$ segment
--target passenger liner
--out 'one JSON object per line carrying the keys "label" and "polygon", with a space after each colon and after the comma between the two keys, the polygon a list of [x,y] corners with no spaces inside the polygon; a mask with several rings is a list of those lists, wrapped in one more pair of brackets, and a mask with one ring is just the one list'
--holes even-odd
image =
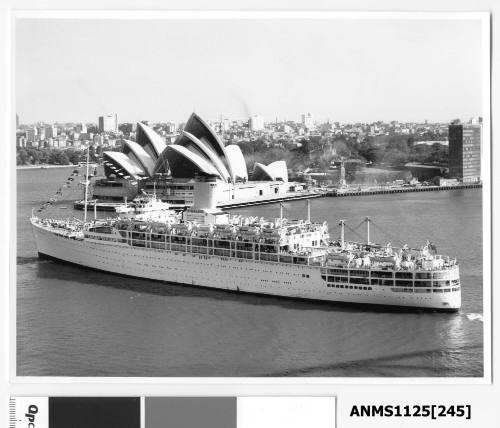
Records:
{"label": "passenger liner", "polygon": [[107,272],[174,283],[188,284],[194,286],[286,297],[338,302],[422,308],[445,311],[457,311],[461,305],[459,267],[455,259],[435,254],[435,248],[429,243],[420,248],[382,246],[371,243],[350,242],[344,239],[344,224],[342,220],[340,239],[331,240],[327,223],[316,223],[309,220],[289,220],[281,217],[270,221],[262,218],[231,215],[214,208],[194,208],[184,212],[182,218],[175,215],[167,216],[160,221],[149,218],[95,220],[91,221],[69,221],[42,219],[33,215],[31,221],[39,255]]}

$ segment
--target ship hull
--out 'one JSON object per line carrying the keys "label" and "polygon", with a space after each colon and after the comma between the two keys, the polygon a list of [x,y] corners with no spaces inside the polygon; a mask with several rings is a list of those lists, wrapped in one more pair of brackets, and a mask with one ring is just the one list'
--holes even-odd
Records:
{"label": "ship hull", "polygon": [[75,239],[62,236],[38,225],[32,225],[39,255],[88,268],[122,275],[165,282],[166,286],[171,283],[264,295],[354,304],[417,308],[444,311],[457,311],[460,306],[460,292],[432,293],[409,293],[393,292],[390,287],[381,286],[367,287],[369,290],[330,287],[322,277],[320,267],[260,261],[176,251],[163,250],[130,246],[124,243],[84,239]]}

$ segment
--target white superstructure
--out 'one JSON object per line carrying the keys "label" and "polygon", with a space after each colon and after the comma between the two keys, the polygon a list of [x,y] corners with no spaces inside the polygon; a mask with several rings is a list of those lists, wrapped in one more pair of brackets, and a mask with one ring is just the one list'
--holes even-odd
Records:
{"label": "white superstructure", "polygon": [[118,205],[115,209],[115,211],[120,219],[131,219],[155,221],[172,222],[180,218],[173,209],[171,205],[162,201],[156,197],[156,193],[149,195],[144,192],[144,196],[134,198],[133,202]]}

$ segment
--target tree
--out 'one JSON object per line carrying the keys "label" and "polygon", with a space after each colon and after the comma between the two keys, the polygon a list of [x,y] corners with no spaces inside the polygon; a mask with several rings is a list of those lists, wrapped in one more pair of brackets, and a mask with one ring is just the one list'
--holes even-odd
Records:
{"label": "tree", "polygon": [[408,156],[407,153],[405,153],[399,150],[395,149],[390,149],[384,154],[383,158],[383,162],[389,165],[394,166],[405,164],[408,160]]}
{"label": "tree", "polygon": [[332,160],[333,160],[333,156],[329,154],[324,154],[324,153],[320,156],[319,161],[319,167],[322,171],[326,172],[329,168]]}
{"label": "tree", "polygon": [[350,162],[345,162],[346,180],[350,182],[355,181],[357,172],[363,168],[363,163],[359,161],[352,161]]}
{"label": "tree", "polygon": [[383,156],[383,147],[376,145],[372,139],[368,139],[368,140],[361,143],[359,151],[359,155],[360,155],[367,161],[375,163],[381,160]]}
{"label": "tree", "polygon": [[397,150],[403,153],[408,153],[408,146],[407,141],[405,136],[401,135],[395,135],[390,137],[387,145],[387,149],[391,150],[392,149]]}
{"label": "tree", "polygon": [[309,154],[310,150],[310,142],[306,139],[302,138],[299,142],[301,145],[298,150],[299,151],[304,154]]}
{"label": "tree", "polygon": [[73,164],[77,164],[82,161],[84,160],[83,157],[83,151],[81,151],[73,149],[69,149],[67,150],[66,151],[66,155],[68,156],[69,162]]}
{"label": "tree", "polygon": [[24,148],[20,147],[17,148],[16,159],[16,164],[19,165],[25,165],[29,163],[29,156],[27,152]]}
{"label": "tree", "polygon": [[56,149],[50,151],[48,158],[48,162],[49,164],[60,165],[66,165],[70,163],[70,162],[67,155],[63,151]]}
{"label": "tree", "polygon": [[348,145],[345,141],[338,139],[333,142],[333,146],[336,152],[337,156],[342,157],[348,158],[351,157],[351,151],[348,146]]}

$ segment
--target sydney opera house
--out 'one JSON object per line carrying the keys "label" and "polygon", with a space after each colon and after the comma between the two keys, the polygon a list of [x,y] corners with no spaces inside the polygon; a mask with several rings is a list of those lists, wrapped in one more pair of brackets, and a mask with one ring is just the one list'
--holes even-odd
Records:
{"label": "sydney opera house", "polygon": [[136,141],[124,140],[122,152],[107,151],[103,153],[104,170],[106,178],[96,181],[92,197],[100,201],[116,202],[134,198],[142,190],[149,192],[155,191],[158,197],[173,204],[192,206],[196,199],[206,201],[208,197],[212,203],[218,205],[233,201],[261,198],[270,195],[279,195],[301,190],[300,183],[289,183],[286,162],[278,161],[266,166],[256,162],[250,181],[245,160],[238,145],[225,145],[211,127],[198,115],[193,112],[174,144],[167,145],[154,130],[142,123],[137,123]]}

